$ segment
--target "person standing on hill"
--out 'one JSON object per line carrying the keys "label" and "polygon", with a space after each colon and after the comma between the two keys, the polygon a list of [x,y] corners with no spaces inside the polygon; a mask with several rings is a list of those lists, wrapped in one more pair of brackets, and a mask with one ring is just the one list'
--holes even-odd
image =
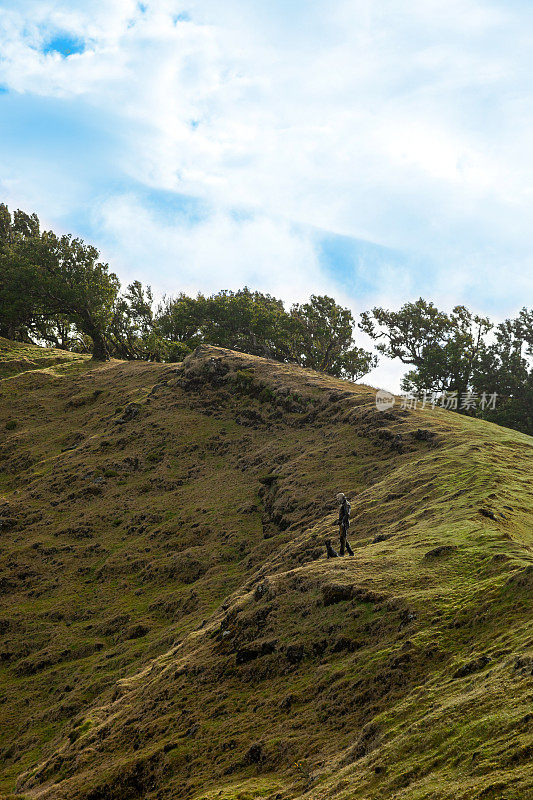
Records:
{"label": "person standing on hill", "polygon": [[347,540],[347,536],[350,523],[351,506],[344,493],[339,493],[336,498],[338,503],[340,503],[339,516],[340,542],[340,548],[339,555],[342,556],[347,552],[350,556],[354,556],[353,550]]}

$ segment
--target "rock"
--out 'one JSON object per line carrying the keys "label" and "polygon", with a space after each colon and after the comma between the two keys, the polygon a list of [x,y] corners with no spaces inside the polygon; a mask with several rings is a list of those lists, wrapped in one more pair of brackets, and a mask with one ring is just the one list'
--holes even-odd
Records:
{"label": "rock", "polygon": [[514,671],[524,676],[533,676],[533,657],[526,656],[516,658],[513,665]]}
{"label": "rock", "polygon": [[285,655],[287,659],[290,663],[294,665],[300,663],[304,656],[304,647],[301,645],[292,644],[287,647],[285,651]]}
{"label": "rock", "polygon": [[425,554],[424,559],[431,560],[437,558],[445,557],[450,555],[458,550],[457,546],[453,545],[442,545],[435,548]]}
{"label": "rock", "polygon": [[416,613],[412,612],[406,609],[401,612],[400,617],[400,629],[414,621],[417,617]]}
{"label": "rock", "polygon": [[245,756],[244,760],[246,764],[258,764],[265,760],[264,746],[263,743],[259,742],[251,745]]}
{"label": "rock", "polygon": [[352,652],[357,649],[358,643],[352,639],[348,637],[344,636],[340,636],[334,643],[332,648],[332,652],[336,653],[345,651]]}
{"label": "rock", "polygon": [[149,632],[149,628],[141,623],[133,626],[126,632],[125,639],[130,640],[140,638],[144,636]]}
{"label": "rock", "polygon": [[428,441],[432,439],[436,436],[436,432],[426,429],[419,428],[412,433],[413,438],[418,441]]}
{"label": "rock", "polygon": [[123,424],[132,420],[139,415],[141,409],[141,405],[134,402],[130,402],[125,408],[120,418],[114,420],[114,424]]}
{"label": "rock", "polygon": [[287,712],[291,710],[293,702],[294,702],[294,695],[290,694],[282,700],[279,705],[280,709]]}
{"label": "rock", "polygon": [[258,601],[263,598],[268,598],[273,597],[275,593],[272,586],[270,582],[266,579],[257,585],[254,592],[254,600]]}
{"label": "rock", "polygon": [[453,673],[453,678],[461,678],[469,675],[481,670],[490,663],[490,659],[485,653],[477,658],[470,661],[464,664]]}
{"label": "rock", "polygon": [[267,655],[276,651],[276,641],[265,641],[265,642],[253,644],[239,648],[236,653],[236,665],[242,665],[254,660],[263,655]]}

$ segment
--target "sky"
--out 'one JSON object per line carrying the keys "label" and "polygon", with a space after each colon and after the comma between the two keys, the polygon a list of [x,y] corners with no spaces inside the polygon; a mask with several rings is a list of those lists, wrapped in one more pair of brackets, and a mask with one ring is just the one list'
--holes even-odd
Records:
{"label": "sky", "polygon": [[[156,295],[253,287],[292,302],[306,300],[311,293],[328,293],[357,314],[378,304],[392,309],[422,296],[446,310],[461,303],[498,321],[533,303],[533,161],[532,134],[533,4],[527,0],[199,0],[189,2],[110,0],[0,0],[0,201],[38,214],[44,227],[80,236],[96,245],[125,285],[136,278],[152,286]],[[384,360],[367,381],[396,390],[404,366]],[[368,345],[361,333],[356,343]]]}

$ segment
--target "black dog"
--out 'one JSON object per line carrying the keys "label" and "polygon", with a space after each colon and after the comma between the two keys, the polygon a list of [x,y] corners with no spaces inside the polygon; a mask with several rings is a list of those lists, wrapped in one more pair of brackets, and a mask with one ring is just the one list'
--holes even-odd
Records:
{"label": "black dog", "polygon": [[325,542],[327,553],[327,557],[330,558],[338,557],[338,553],[334,550],[331,544],[331,540],[326,538]]}

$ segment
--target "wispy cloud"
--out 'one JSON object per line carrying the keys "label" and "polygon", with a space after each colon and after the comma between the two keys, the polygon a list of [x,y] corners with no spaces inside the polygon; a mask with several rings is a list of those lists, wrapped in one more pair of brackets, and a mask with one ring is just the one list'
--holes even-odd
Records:
{"label": "wispy cloud", "polygon": [[95,225],[100,230],[106,253],[126,280],[140,279],[148,283],[155,283],[159,294],[167,287],[178,288],[193,294],[198,291],[211,292],[215,288],[237,289],[247,284],[253,287],[261,286],[264,290],[291,301],[304,297],[316,288],[323,288],[328,282],[330,292],[335,290],[334,280],[325,280],[319,265],[313,237],[282,220],[260,215],[242,216],[221,210],[198,217],[176,212],[165,220],[157,209],[150,210],[133,195],[127,194],[107,200],[96,211]]}

